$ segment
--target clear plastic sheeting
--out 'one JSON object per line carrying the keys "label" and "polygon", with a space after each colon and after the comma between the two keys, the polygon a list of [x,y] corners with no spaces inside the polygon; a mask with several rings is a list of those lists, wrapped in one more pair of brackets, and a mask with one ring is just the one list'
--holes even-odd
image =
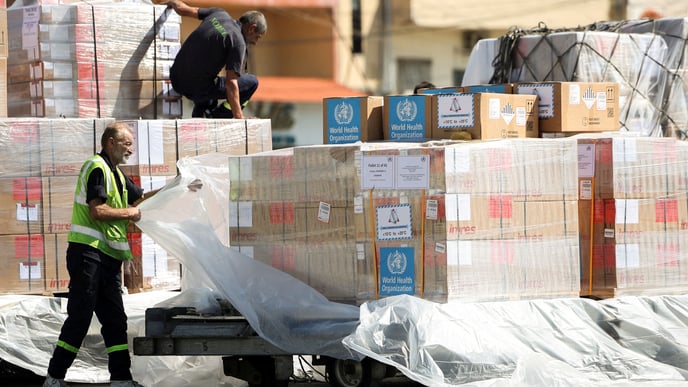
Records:
{"label": "clear plastic sheeting", "polygon": [[347,346],[381,362],[395,366],[410,378],[429,386],[460,385],[503,386],[545,386],[688,385],[685,348],[688,297],[626,298],[598,302],[586,299],[567,299],[477,303],[435,303],[408,296],[396,296],[364,304],[361,308],[361,323],[355,332],[343,341]]}
{"label": "clear plastic sheeting", "polygon": [[[183,159],[178,164],[181,175],[150,199],[139,205],[143,217],[136,225],[178,259],[190,274],[199,282],[221,294],[244,316],[259,335],[281,349],[296,354],[319,354],[342,358],[357,358],[356,353],[351,353],[342,345],[341,340],[353,331],[358,322],[359,310],[356,306],[332,302],[309,286],[289,275],[231,249],[221,238],[227,227],[224,208],[227,202],[229,176],[227,168],[228,158],[218,153]],[[204,186],[198,191],[189,190],[188,186],[199,178]]]}
{"label": "clear plastic sheeting", "polygon": [[[66,298],[60,298],[26,295],[1,295],[0,300],[0,359],[41,376],[46,374],[49,361],[62,325],[66,317]],[[146,386],[182,387],[189,386],[246,387],[246,382],[223,375],[221,358],[205,356],[174,356],[144,357],[132,356],[132,373],[135,379]],[[128,318],[128,335],[130,347],[134,337],[145,335],[144,321],[146,309],[156,305],[192,305],[198,310],[208,311],[215,300],[214,295],[207,290],[196,289],[181,293],[164,291],[157,291],[125,295],[124,303]],[[90,383],[108,383],[109,377],[106,355],[98,321],[94,318],[75,361],[68,371],[66,377],[67,382]]]}

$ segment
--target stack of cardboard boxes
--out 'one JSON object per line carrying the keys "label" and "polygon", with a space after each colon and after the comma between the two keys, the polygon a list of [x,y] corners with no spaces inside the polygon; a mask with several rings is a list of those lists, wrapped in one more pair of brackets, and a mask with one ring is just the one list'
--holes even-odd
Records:
{"label": "stack of cardboard boxes", "polygon": [[[576,296],[579,292],[576,190],[577,185],[576,141],[530,139],[489,142],[426,144],[396,143],[368,143],[298,147],[232,159],[229,243],[233,248],[293,275],[317,289],[329,298],[350,302],[359,302],[396,294],[410,294],[433,300],[489,300],[537,297]],[[541,250],[550,252],[547,256],[538,255]]]}
{"label": "stack of cardboard boxes", "polygon": [[[0,150],[5,157],[0,169],[0,240],[5,248],[0,251],[0,265],[6,268],[1,274],[0,293],[37,293],[66,291],[69,279],[65,265],[66,238],[70,228],[75,185],[81,166],[86,159],[101,150],[100,139],[104,129],[114,119],[85,119],[7,118],[0,121]],[[251,120],[136,120],[128,122],[135,130],[136,152],[121,169],[147,191],[161,187],[177,175],[176,162],[179,158],[214,152],[238,155],[271,150],[271,135],[270,120]],[[126,287],[132,292],[148,289],[180,288],[180,271],[178,262],[137,228],[131,227],[129,237],[135,259],[124,275]]]}
{"label": "stack of cardboard boxes", "polygon": [[508,138],[529,138],[562,136],[588,132],[619,131],[619,84],[612,82],[541,82],[492,85],[479,85],[449,88],[422,89],[419,95],[397,95],[378,97],[325,98],[323,104],[323,138],[325,144],[353,143],[357,141],[376,141],[419,142],[435,139],[451,139],[460,140],[473,139],[484,140]]}
{"label": "stack of cardboard boxes", "polygon": [[162,6],[154,6],[141,3],[100,3],[44,4],[40,2],[25,6],[21,0],[7,10],[9,18],[8,35],[10,42],[8,76],[9,116],[16,117],[115,117],[122,119],[155,118],[175,118],[181,116],[182,98],[172,89],[169,79],[169,68],[180,46],[180,16]]}
{"label": "stack of cardboard boxes", "polygon": [[579,138],[579,151],[581,163],[579,209],[581,229],[582,294],[598,297],[626,295],[673,293],[685,291],[687,279],[685,267],[688,263],[688,255],[685,244],[688,230],[688,202],[686,195],[688,184],[687,144],[670,138],[624,137]]}

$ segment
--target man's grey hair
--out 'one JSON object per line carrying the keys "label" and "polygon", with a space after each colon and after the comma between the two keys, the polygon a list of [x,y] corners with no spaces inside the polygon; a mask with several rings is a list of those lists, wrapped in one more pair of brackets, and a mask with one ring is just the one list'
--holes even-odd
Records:
{"label": "man's grey hair", "polygon": [[267,22],[265,16],[261,12],[253,10],[255,11],[249,11],[243,14],[239,19],[242,25],[247,25],[256,24],[256,33],[267,33]]}
{"label": "man's grey hair", "polygon": [[108,124],[101,137],[101,146],[104,150],[110,137],[118,141],[122,139],[123,133],[126,131],[133,134],[133,130],[131,126],[127,123],[122,121],[116,121]]}

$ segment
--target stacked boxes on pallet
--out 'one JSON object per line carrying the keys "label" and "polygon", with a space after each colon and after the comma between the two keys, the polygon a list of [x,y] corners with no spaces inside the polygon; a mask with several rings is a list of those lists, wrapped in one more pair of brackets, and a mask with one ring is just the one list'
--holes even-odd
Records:
{"label": "stacked boxes on pallet", "polygon": [[688,276],[685,267],[688,261],[685,243],[688,231],[688,162],[688,144],[670,138],[622,137],[579,138],[581,161],[581,177],[580,202],[581,230],[582,294],[603,298],[617,295],[666,294],[685,292]]}
{"label": "stacked boxes on pallet", "polygon": [[0,121],[0,133],[2,152],[6,157],[0,172],[0,213],[2,217],[0,224],[0,236],[5,242],[2,246],[13,246],[2,250],[2,265],[7,269],[3,271],[2,292],[39,293],[49,291],[67,291],[68,279],[64,259],[67,235],[71,221],[71,211],[74,189],[81,164],[96,151],[95,132],[103,130],[108,121],[90,119],[68,120],[52,120],[25,118],[9,118]]}
{"label": "stacked boxes on pallet", "polygon": [[[73,196],[79,171],[84,161],[101,149],[100,139],[106,125],[114,119],[87,119],[7,118],[0,121],[0,151],[4,156],[0,171],[0,240],[5,248],[0,253],[0,265],[6,268],[0,277],[0,293],[27,293],[62,292],[67,291],[68,277],[65,261],[66,239],[71,222]],[[136,147],[135,155],[121,169],[147,191],[161,187],[177,175],[176,162],[179,158],[214,152],[235,155],[271,150],[271,135],[270,120],[136,120],[127,122],[135,129]],[[125,272],[125,283],[129,291],[176,288],[180,287],[180,269],[176,259],[133,226],[129,232],[130,242],[135,259]]]}
{"label": "stacked boxes on pallet", "polygon": [[542,297],[578,296],[579,278],[576,193],[577,179],[576,144],[574,140],[515,139],[502,141],[434,144],[378,143],[307,146],[230,159],[231,189],[229,240],[233,248],[293,275],[320,291],[330,299],[358,302],[396,294],[411,294],[433,300],[488,300]]}
{"label": "stacked boxes on pallet", "polygon": [[181,116],[181,97],[170,87],[169,68],[180,46],[180,29],[181,19],[176,13],[161,6],[154,6],[141,3],[111,3],[37,4],[25,6],[19,1],[7,11],[9,18],[8,35],[10,39],[8,71],[9,115],[15,117],[115,117],[123,119],[154,118],[175,118]]}

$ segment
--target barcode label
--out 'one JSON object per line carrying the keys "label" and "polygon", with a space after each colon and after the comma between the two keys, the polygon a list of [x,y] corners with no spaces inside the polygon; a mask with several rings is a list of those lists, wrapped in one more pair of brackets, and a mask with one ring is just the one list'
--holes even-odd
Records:
{"label": "barcode label", "polygon": [[426,201],[426,219],[433,220],[437,220],[438,218],[438,201],[435,199],[431,199]]}

